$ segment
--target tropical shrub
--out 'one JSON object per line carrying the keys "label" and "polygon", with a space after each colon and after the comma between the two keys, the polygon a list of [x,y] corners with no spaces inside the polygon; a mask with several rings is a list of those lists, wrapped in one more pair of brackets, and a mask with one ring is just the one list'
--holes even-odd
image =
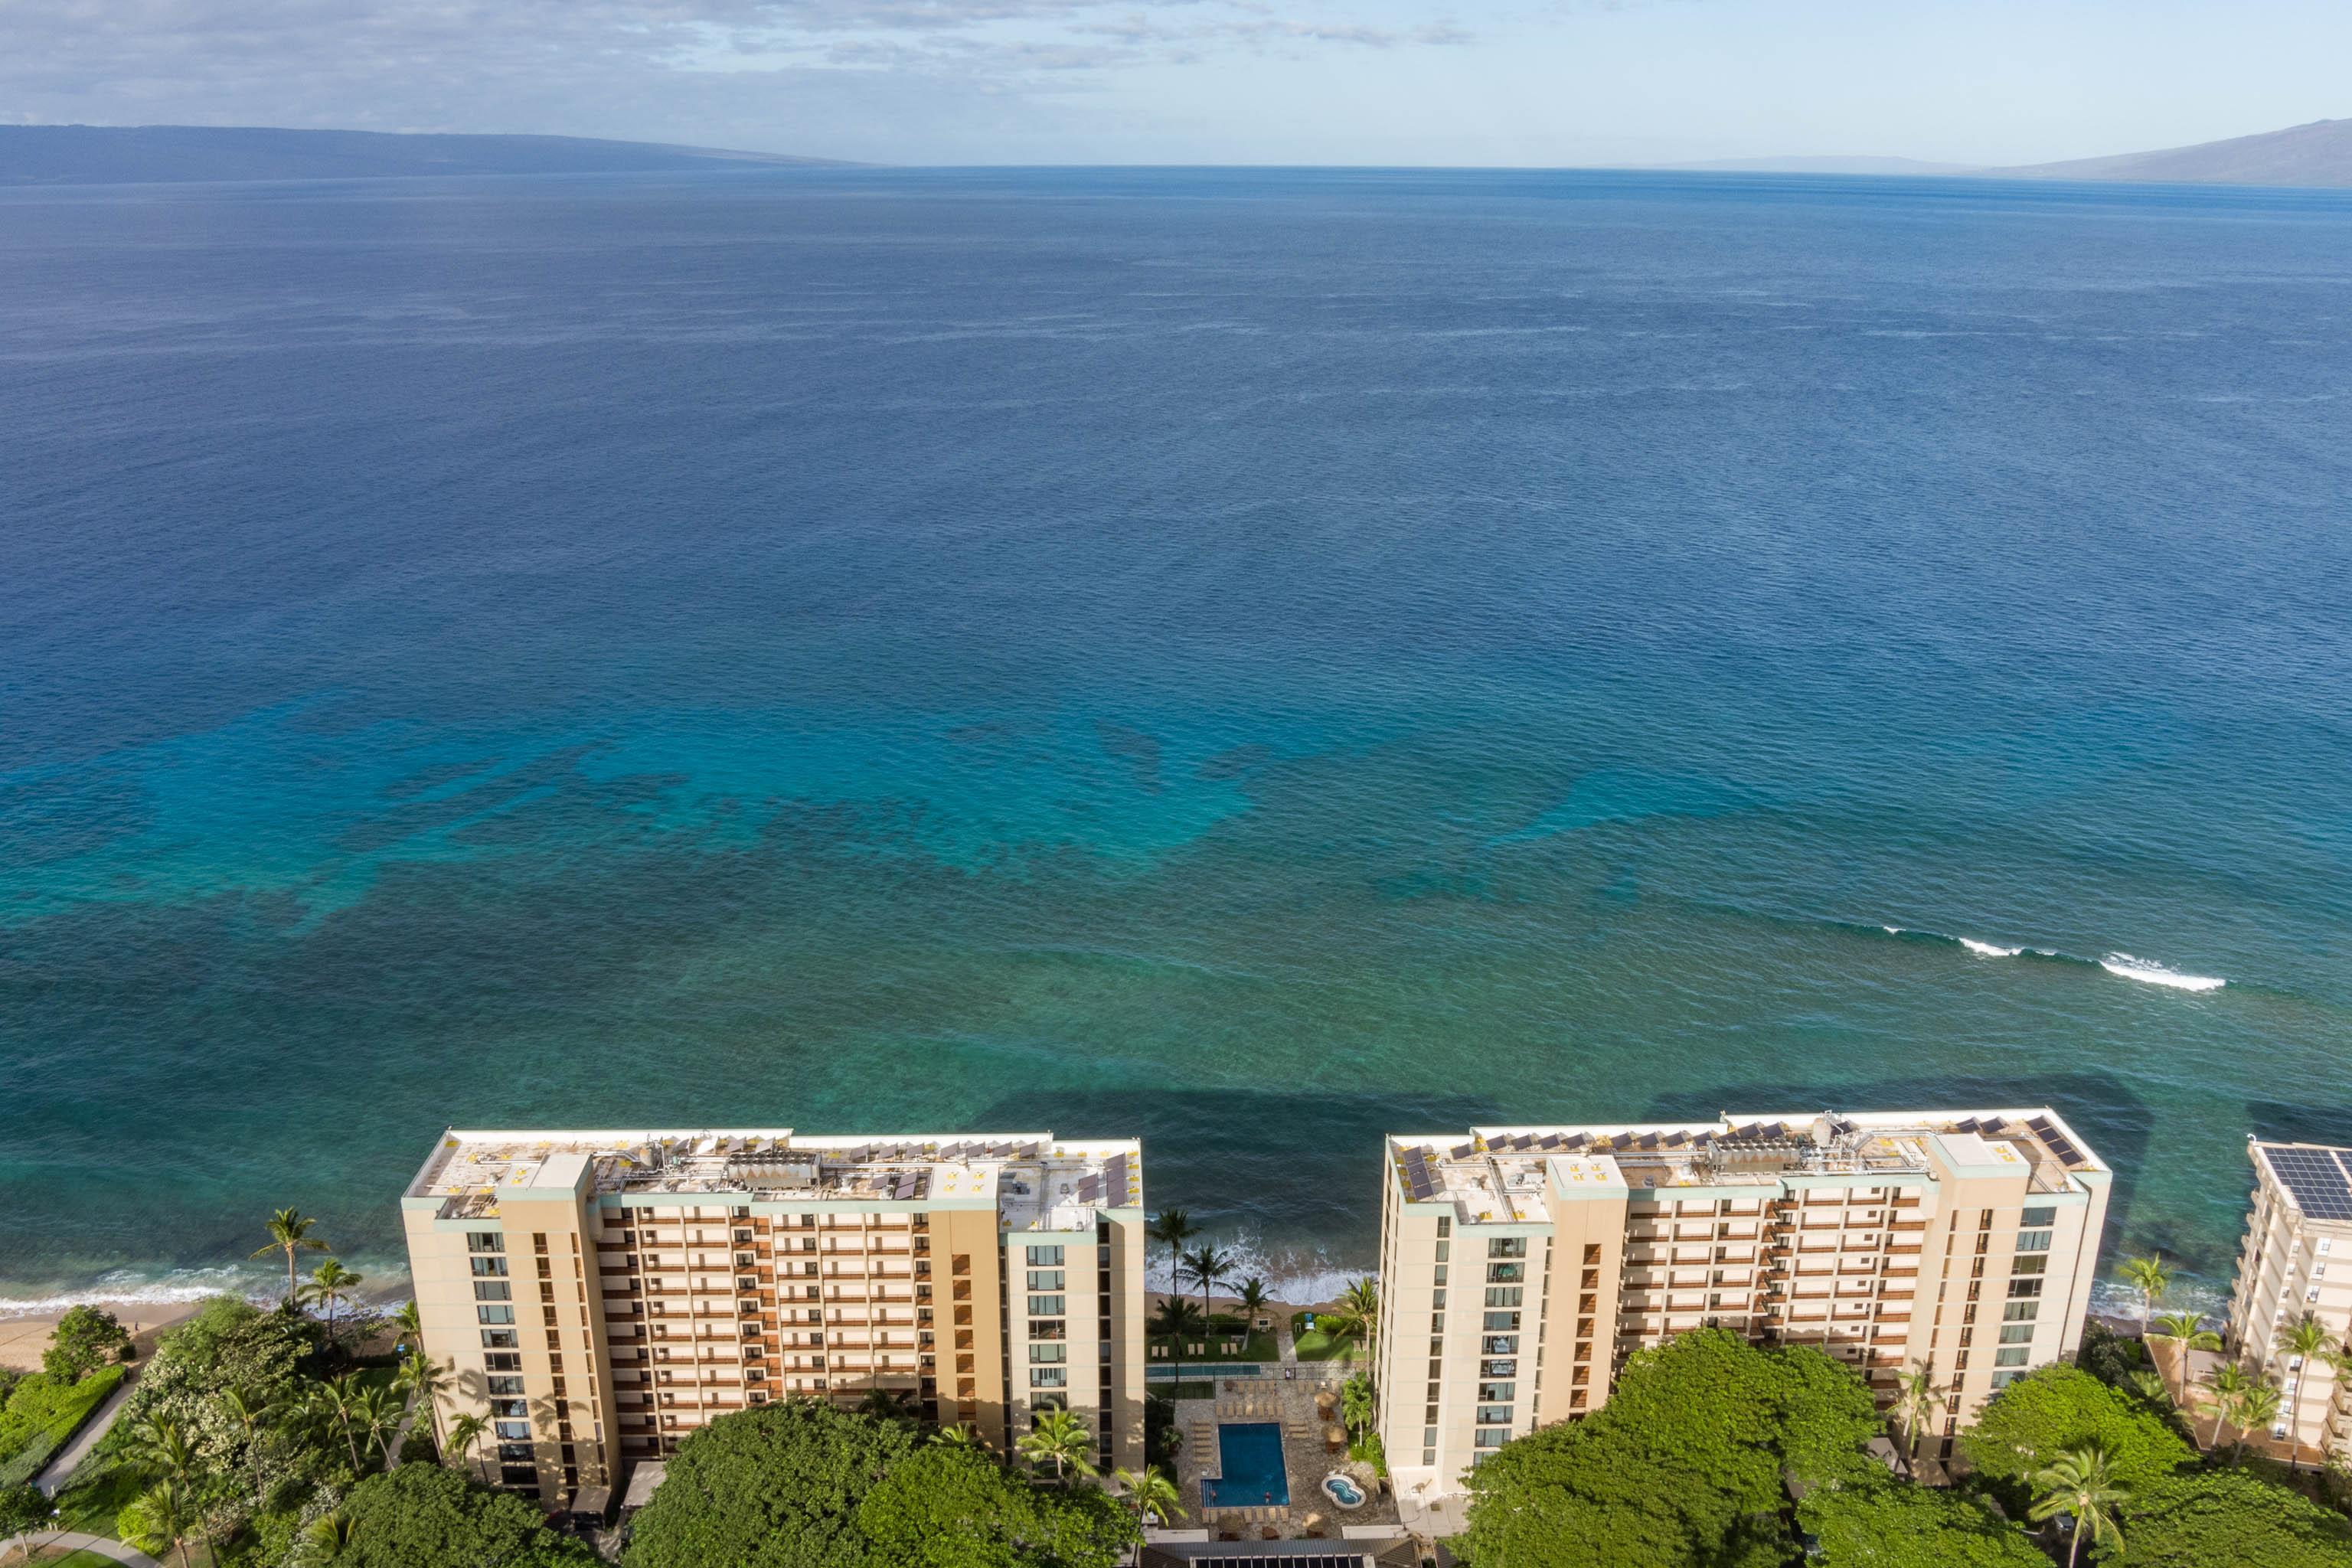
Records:
{"label": "tropical shrub", "polygon": [[2022,1528],[2003,1520],[1977,1499],[1889,1479],[1876,1484],[1819,1489],[1808,1495],[1797,1510],[1801,1526],[1818,1540],[1818,1568],[2049,1568],[2049,1561]]}
{"label": "tropical shrub", "polygon": [[339,1549],[319,1559],[328,1568],[593,1568],[601,1561],[584,1546],[547,1528],[537,1508],[515,1495],[492,1490],[455,1471],[436,1466],[404,1465],[361,1481],[341,1502],[344,1541]]}
{"label": "tropical shrub", "polygon": [[2022,1515],[2033,1477],[2066,1450],[2088,1447],[2104,1447],[2109,1454],[2108,1473],[2126,1489],[2138,1494],[2190,1460],[2194,1453],[2162,1417],[2074,1366],[2053,1365],[2040,1369],[1992,1396],[1975,1426],[1959,1436],[1958,1450],[1975,1478],[1992,1488],[2012,1517]]}
{"label": "tropical shrub", "polygon": [[2093,1561],[2131,1568],[2213,1568],[2221,1564],[2259,1564],[2263,1568],[2352,1568],[2352,1523],[2295,1492],[2237,1469],[2180,1473],[2150,1482],[2125,1505],[2120,1549],[2104,1549]]}
{"label": "tropical shrub", "polygon": [[1470,1526],[1456,1549],[1475,1568],[1778,1568],[1798,1552],[1784,1519],[1784,1479],[1807,1489],[1863,1485],[1878,1470],[1862,1448],[1883,1426],[1866,1386],[1852,1372],[1811,1348],[1760,1349],[1722,1331],[1706,1329],[1631,1356],[1605,1405],[1580,1422],[1546,1427],[1504,1447],[1471,1473]]}
{"label": "tropical shrub", "polygon": [[126,1359],[131,1339],[112,1312],[93,1306],[79,1304],[61,1314],[43,1357],[43,1371],[52,1377],[69,1382],[79,1379],[107,1363]]}
{"label": "tropical shrub", "polygon": [[118,1387],[125,1374],[121,1365],[109,1365],[79,1380],[61,1378],[47,1373],[26,1376],[17,1383],[0,1415],[0,1488],[29,1483],[106,1398]]}

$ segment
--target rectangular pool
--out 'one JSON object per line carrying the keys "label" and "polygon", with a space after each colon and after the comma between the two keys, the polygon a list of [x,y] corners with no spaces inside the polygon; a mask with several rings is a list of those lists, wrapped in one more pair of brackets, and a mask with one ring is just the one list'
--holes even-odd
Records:
{"label": "rectangular pool", "polygon": [[1218,1426],[1218,1441],[1221,1478],[1202,1482],[1204,1507],[1287,1506],[1289,1498],[1279,1426],[1273,1422]]}

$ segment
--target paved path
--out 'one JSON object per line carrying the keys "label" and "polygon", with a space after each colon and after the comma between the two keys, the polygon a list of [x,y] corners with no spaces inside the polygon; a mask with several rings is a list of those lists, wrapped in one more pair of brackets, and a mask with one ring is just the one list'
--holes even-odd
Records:
{"label": "paved path", "polygon": [[119,1541],[83,1533],[67,1531],[56,1533],[37,1532],[13,1538],[6,1545],[26,1549],[53,1547],[69,1550],[85,1550],[111,1559],[131,1568],[163,1568],[157,1560]]}
{"label": "paved path", "polygon": [[44,1496],[54,1498],[63,1488],[73,1472],[119,1417],[137,1383],[140,1369],[134,1368],[94,1415],[83,1426],[63,1450],[41,1471],[35,1483]]}

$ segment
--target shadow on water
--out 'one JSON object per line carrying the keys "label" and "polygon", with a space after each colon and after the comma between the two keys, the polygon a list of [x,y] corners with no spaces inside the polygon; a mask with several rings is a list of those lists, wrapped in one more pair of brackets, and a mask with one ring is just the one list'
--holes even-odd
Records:
{"label": "shadow on water", "polygon": [[[1146,1142],[1146,1206],[1183,1206],[1212,1232],[1251,1231],[1277,1245],[1314,1247],[1358,1265],[1370,1263],[1377,1246],[1381,1140],[1395,1132],[1459,1132],[1474,1125],[1606,1121],[1588,1111],[1524,1103],[1507,1108],[1487,1097],[1202,1090],[1048,1090],[1007,1096],[992,1103],[970,1125],[1005,1130],[1049,1129],[1065,1136],[1139,1136]],[[2108,1210],[2108,1257],[2157,1247],[2199,1269],[2228,1268],[2228,1258],[2210,1257],[2212,1247],[2165,1223],[2146,1233],[2134,1227],[2134,1194],[2153,1141],[2155,1116],[2123,1079],[2100,1072],[1980,1079],[1915,1076],[1860,1081],[1749,1080],[1654,1097],[1625,1121],[1710,1121],[1723,1111],[1793,1114],[1821,1109],[2055,1107],[2116,1173]]]}
{"label": "shadow on water", "polygon": [[1501,1119],[1496,1102],[1484,1097],[1213,1090],[1106,1091],[1054,1089],[1008,1096],[990,1104],[970,1125],[1005,1130],[1050,1129],[1061,1136],[1140,1136],[1144,1141],[1147,1207],[1181,1206],[1211,1233],[1247,1230],[1276,1245],[1322,1248],[1334,1257],[1367,1264],[1376,1250],[1382,1138],[1393,1132],[1453,1131]]}
{"label": "shadow on water", "polygon": [[2248,1101],[2246,1105],[2248,1130],[2254,1137],[2266,1142],[2306,1142],[2352,1148],[2352,1106],[2294,1104],[2265,1101]]}

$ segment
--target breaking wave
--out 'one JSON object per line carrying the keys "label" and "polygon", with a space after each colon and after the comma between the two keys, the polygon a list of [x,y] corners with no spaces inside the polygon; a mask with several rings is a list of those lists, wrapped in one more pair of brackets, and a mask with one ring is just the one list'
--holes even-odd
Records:
{"label": "breaking wave", "polygon": [[2223,978],[2182,973],[2162,963],[2114,951],[2096,960],[2042,947],[2001,944],[1929,930],[1880,923],[1875,928],[1890,937],[1952,945],[1981,958],[2025,958],[2098,969],[2119,977],[2194,993],[2221,989],[2228,982]]}

